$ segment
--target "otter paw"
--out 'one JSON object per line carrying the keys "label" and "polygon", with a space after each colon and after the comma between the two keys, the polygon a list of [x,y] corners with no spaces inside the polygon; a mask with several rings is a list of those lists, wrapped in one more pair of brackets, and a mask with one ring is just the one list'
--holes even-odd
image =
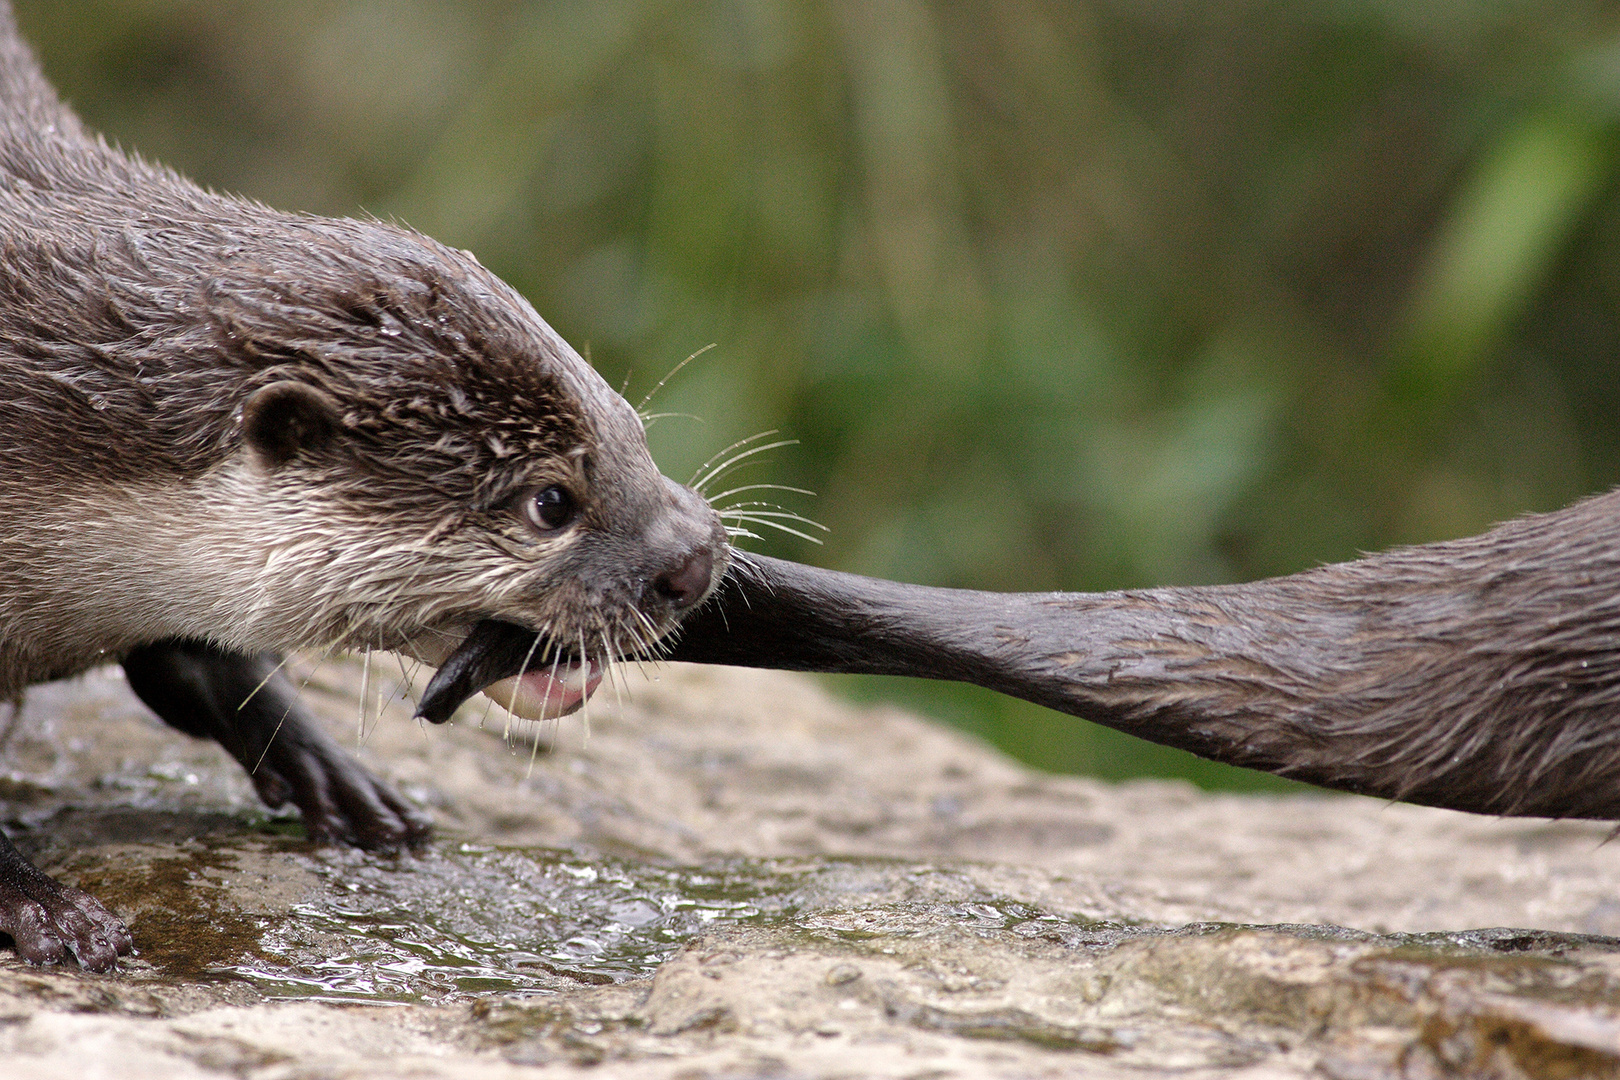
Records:
{"label": "otter paw", "polygon": [[13,938],[18,955],[33,964],[63,963],[73,957],[85,971],[104,972],[114,969],[118,956],[133,952],[133,939],[125,924],[85,891],[60,884],[33,866],[7,839],[0,837],[0,930]]}
{"label": "otter paw", "polygon": [[272,806],[290,801],[300,809],[311,840],[317,844],[353,846],[376,851],[392,851],[421,843],[431,835],[431,820],[340,748],[321,740],[286,740],[272,745],[266,760],[253,775],[261,797]]}

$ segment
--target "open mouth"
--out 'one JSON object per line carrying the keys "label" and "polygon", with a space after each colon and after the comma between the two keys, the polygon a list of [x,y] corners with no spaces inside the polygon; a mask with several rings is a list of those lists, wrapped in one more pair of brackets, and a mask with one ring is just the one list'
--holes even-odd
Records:
{"label": "open mouth", "polygon": [[460,646],[445,659],[425,690],[415,715],[435,723],[445,723],[462,703],[479,691],[514,714],[533,721],[566,715],[578,709],[603,680],[603,664],[588,657],[559,655],[534,632],[500,620],[479,621]]}

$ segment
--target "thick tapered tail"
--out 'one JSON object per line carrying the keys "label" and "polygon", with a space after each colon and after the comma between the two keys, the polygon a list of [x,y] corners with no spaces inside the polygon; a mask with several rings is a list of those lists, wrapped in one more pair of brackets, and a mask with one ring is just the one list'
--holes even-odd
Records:
{"label": "thick tapered tail", "polygon": [[820,569],[752,555],[737,562],[714,598],[681,626],[666,655],[671,660],[817,672],[900,675],[972,683],[1218,760],[1352,790],[1401,796],[1340,767],[1305,760],[1304,745],[1316,741],[1300,731],[1294,712],[1311,691],[1302,672],[1285,670],[1259,654],[1260,642],[1249,632],[1259,586],[1088,594],[1008,594],[922,587]]}
{"label": "thick tapered tail", "polygon": [[1620,819],[1620,496],[1612,493],[1553,514],[1516,520],[1480,537],[1388,553],[1255,584],[1094,594],[1000,594],[908,586],[754,556],[738,558],[717,595],[683,624],[666,655],[677,660],[808,671],[894,674],[971,682],[1204,756],[1343,790],[1482,813]]}

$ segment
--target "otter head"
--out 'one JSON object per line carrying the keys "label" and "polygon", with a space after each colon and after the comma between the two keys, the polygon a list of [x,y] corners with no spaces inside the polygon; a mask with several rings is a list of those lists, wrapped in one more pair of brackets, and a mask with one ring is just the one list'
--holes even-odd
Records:
{"label": "otter head", "polygon": [[497,701],[531,717],[560,715],[580,705],[613,659],[648,650],[713,589],[729,562],[726,534],[717,515],[698,494],[661,476],[650,458],[640,417],[516,293],[467,256],[390,225],[299,219],[297,236],[277,238],[278,252],[236,250],[209,278],[208,318],[223,365],[239,373],[227,461],[215,474],[212,502],[243,544],[228,573],[243,589],[224,633],[210,627],[208,636],[255,648],[361,647],[401,650],[437,665],[453,654],[464,672],[470,659],[490,654],[489,625],[522,644],[522,657],[478,669]]}

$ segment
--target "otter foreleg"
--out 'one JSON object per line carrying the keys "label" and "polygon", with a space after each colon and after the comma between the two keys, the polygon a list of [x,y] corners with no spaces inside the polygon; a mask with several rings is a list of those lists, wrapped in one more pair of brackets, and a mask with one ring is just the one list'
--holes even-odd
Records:
{"label": "otter foreleg", "polygon": [[366,769],[330,737],[308,711],[273,656],[236,653],[195,641],[165,641],[133,650],[122,662],[130,685],[147,706],[170,725],[193,736],[214,739],[248,771],[263,802],[274,808],[292,801],[300,810],[311,840],[318,844],[345,844],[372,850],[393,850],[425,840],[432,828],[428,818]]}

